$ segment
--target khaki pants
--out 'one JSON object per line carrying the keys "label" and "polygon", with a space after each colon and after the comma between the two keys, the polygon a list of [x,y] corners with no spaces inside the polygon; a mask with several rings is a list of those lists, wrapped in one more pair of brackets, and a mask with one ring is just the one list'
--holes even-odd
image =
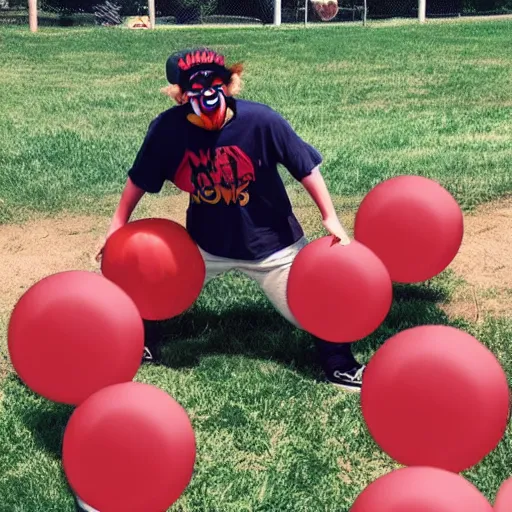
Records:
{"label": "khaki pants", "polygon": [[291,266],[298,252],[307,245],[308,241],[303,237],[294,244],[273,254],[263,260],[250,261],[230,259],[214,256],[199,248],[206,265],[206,275],[205,284],[216,277],[231,270],[238,270],[257,282],[269,300],[280,314],[297,328],[302,329],[288,307],[287,294],[287,284]]}
{"label": "khaki pants", "polygon": [[[304,330],[295,318],[288,307],[287,294],[287,287],[290,270],[293,262],[299,251],[309,243],[304,236],[294,244],[273,254],[266,258],[258,261],[249,261],[229,259],[215,256],[208,253],[200,248],[206,267],[206,275],[205,284],[220,274],[233,270],[241,271],[250,278],[257,282],[269,300],[280,314],[298,329]],[[351,343],[330,343],[314,337],[320,363],[324,371],[328,373],[337,368],[346,370],[354,368],[358,364],[352,353]]]}

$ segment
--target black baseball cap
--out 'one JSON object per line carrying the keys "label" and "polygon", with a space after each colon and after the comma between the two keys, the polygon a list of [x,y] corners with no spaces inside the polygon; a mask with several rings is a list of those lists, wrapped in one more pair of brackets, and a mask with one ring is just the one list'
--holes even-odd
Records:
{"label": "black baseball cap", "polygon": [[205,47],[186,49],[175,53],[169,56],[166,63],[166,76],[169,83],[179,85],[183,90],[187,89],[191,75],[196,72],[202,70],[211,70],[217,73],[227,85],[230,80],[233,73],[225,66],[225,56]]}

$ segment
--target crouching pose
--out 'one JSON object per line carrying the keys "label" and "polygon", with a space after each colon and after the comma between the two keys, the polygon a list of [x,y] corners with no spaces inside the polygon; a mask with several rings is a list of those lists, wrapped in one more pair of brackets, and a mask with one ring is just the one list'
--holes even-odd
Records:
{"label": "crouching pose", "polygon": [[[287,121],[269,106],[236,98],[241,88],[242,64],[227,67],[223,56],[209,49],[202,48],[180,52],[169,57],[165,66],[169,86],[162,90],[178,104],[158,115],[151,123],[146,137],[128,174],[127,182],[106,238],[128,222],[135,208],[145,193],[159,193],[167,179],[190,196],[185,227],[200,249],[206,263],[207,281],[225,272],[237,269],[256,281],[277,310],[296,327],[300,327],[288,308],[286,293],[288,275],[295,256],[308,243],[293,210],[277,168],[280,163],[301,183],[318,207],[324,227],[344,245],[351,242],[339,221],[319,167],[322,161],[321,155],[297,135]],[[320,362],[327,380],[342,387],[354,390],[360,390],[364,366],[354,360],[350,344],[338,344],[316,340]]]}
{"label": "crouching pose", "polygon": [[[153,120],[128,176],[126,185],[108,231],[107,237],[127,223],[144,193],[159,193],[166,179],[190,195],[186,224],[187,230],[200,249],[206,265],[206,282],[223,273],[237,269],[256,281],[274,306],[287,320],[300,329],[288,306],[286,293],[288,276],[294,258],[307,243],[303,230],[295,216],[284,185],[278,173],[277,164],[282,164],[302,185],[318,207],[325,229],[342,244],[349,244],[350,240],[338,219],[319,167],[322,161],[320,154],[296,134],[287,121],[271,108],[262,104],[236,98],[241,88],[242,65],[226,66],[224,56],[205,48],[182,51],[169,57],[166,67],[167,78],[170,85],[163,90],[176,104]],[[350,344],[338,344],[316,339],[319,359],[327,381],[346,389],[360,391],[364,367],[353,358]],[[79,501],[79,509],[95,511]],[[147,358],[152,359],[151,351],[146,349]]]}

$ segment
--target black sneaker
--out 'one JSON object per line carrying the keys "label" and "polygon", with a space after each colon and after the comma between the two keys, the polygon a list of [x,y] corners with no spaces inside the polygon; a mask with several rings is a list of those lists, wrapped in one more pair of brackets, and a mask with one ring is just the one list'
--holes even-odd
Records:
{"label": "black sneaker", "polygon": [[162,326],[161,322],[149,321],[144,320],[144,350],[141,363],[157,363],[160,359],[161,354],[162,332]]}
{"label": "black sneaker", "polygon": [[359,365],[348,371],[333,370],[326,374],[327,381],[335,385],[350,391],[359,392],[361,391],[363,374],[366,368],[366,365]]}

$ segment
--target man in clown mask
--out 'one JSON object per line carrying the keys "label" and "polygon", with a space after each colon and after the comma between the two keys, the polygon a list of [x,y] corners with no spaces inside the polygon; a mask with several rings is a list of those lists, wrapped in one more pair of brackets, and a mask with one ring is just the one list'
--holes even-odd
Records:
{"label": "man in clown mask", "polygon": [[225,122],[228,110],[226,98],[223,90],[225,85],[213,70],[203,70],[193,73],[189,79],[191,90],[188,91],[187,96],[192,107],[197,120],[198,125],[208,130],[220,130]]}
{"label": "man in clown mask", "polygon": [[198,126],[207,130],[214,131],[220,130],[226,122],[232,118],[233,111],[228,104],[230,98],[239,93],[242,66],[239,64],[227,69],[224,64],[224,57],[208,48],[179,52],[170,56],[167,61],[166,66],[167,79],[171,85],[162,90],[180,104],[189,104],[192,110],[187,117],[189,121]]}
{"label": "man in clown mask", "polygon": [[[350,241],[338,218],[319,168],[322,158],[318,151],[301,139],[283,117],[266,105],[236,98],[240,91],[243,65],[226,66],[224,56],[206,47],[174,53],[167,59],[166,72],[169,86],[162,90],[178,104],[159,115],[153,120],[128,176],[126,184],[106,238],[128,222],[133,211],[145,193],[159,193],[166,179],[190,195],[186,228],[200,249],[206,264],[207,282],[225,272],[237,269],[256,281],[276,309],[296,327],[301,328],[288,308],[286,293],[288,274],[295,256],[307,243],[302,228],[295,216],[277,167],[280,163],[300,182],[318,207],[324,228],[335,238],[335,242],[347,245]],[[320,362],[328,381],[345,389],[360,391],[364,367],[353,358],[350,344],[338,344],[315,340]],[[153,358],[159,347],[147,346],[146,359]]]}
{"label": "man in clown mask", "polygon": [[[337,216],[319,168],[323,158],[314,148],[302,140],[279,114],[266,105],[236,98],[241,89],[242,64],[226,67],[223,56],[207,48],[181,51],[170,56],[166,65],[167,78],[170,85],[162,90],[178,104],[163,112],[152,121],[133,165],[106,237],[128,223],[132,213],[145,193],[159,193],[166,179],[190,195],[186,228],[198,246],[206,264],[206,282],[228,271],[237,269],[256,281],[276,309],[297,328],[301,328],[288,308],[286,294],[288,275],[294,258],[307,243],[302,229],[292,210],[291,204],[277,168],[280,163],[301,183],[318,207],[324,228],[334,237],[333,242],[348,245],[350,241]],[[315,339],[319,360],[328,382],[348,390],[360,391],[364,367],[353,358],[350,344],[337,344]],[[159,348],[155,345],[146,347],[145,360],[154,360]],[[96,512],[78,498],[78,510]]]}

